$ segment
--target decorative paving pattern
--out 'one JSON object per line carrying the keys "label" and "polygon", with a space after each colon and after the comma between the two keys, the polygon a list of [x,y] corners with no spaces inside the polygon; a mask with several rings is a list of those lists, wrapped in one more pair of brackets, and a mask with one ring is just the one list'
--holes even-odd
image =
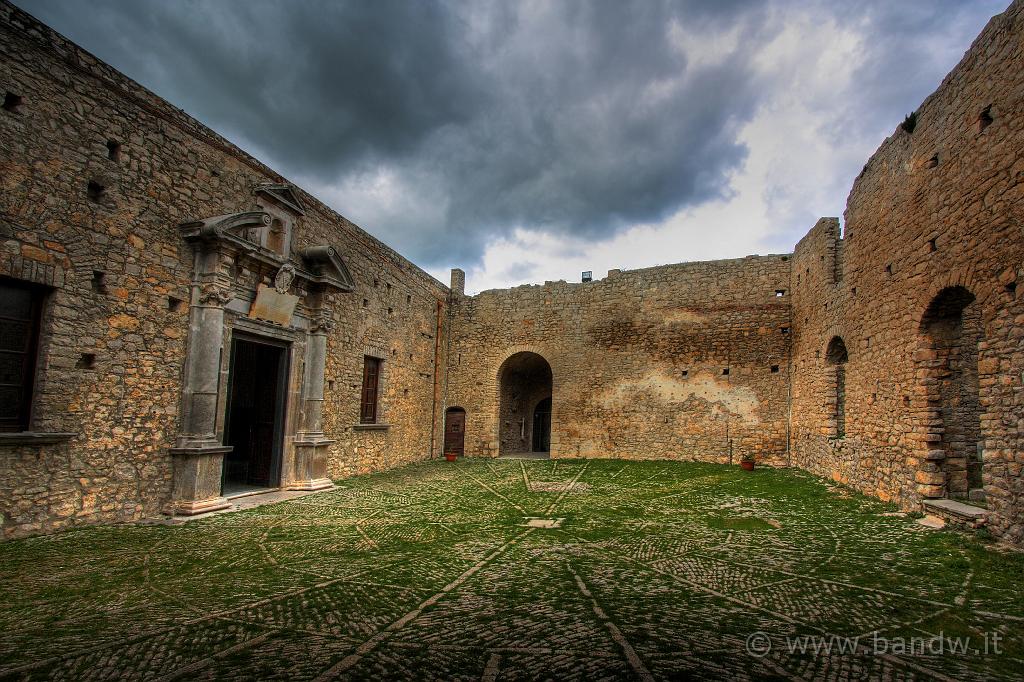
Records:
{"label": "decorative paving pattern", "polygon": [[[1024,668],[1024,556],[986,548],[975,540],[926,529],[881,503],[830,487],[802,472],[660,462],[503,460],[430,463],[344,481],[337,490],[172,527],[159,525],[94,528],[0,544],[0,678],[108,680],[393,679],[481,680],[758,679],[1017,679]],[[970,652],[950,652],[948,641],[969,639]],[[898,643],[916,641],[932,650],[897,650]],[[860,637],[846,651],[835,637]],[[940,632],[946,649],[935,653]]]}

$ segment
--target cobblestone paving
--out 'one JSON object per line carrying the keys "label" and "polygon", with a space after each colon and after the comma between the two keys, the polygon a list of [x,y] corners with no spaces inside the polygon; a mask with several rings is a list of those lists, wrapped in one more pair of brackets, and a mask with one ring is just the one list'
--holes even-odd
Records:
{"label": "cobblestone paving", "polygon": [[[94,528],[0,544],[0,678],[7,679],[396,679],[481,680],[749,679],[1014,679],[1024,667],[1024,559],[1018,554],[994,551],[958,535],[927,530],[878,502],[837,490],[801,472],[660,462],[498,460],[431,463],[345,481],[334,491],[173,527],[159,525]],[[787,637],[860,636],[856,652],[791,651]],[[945,653],[896,651],[900,643],[936,646],[942,632]],[[966,638],[976,652],[950,654],[950,638]],[[527,517],[563,519],[557,528],[529,527]]]}

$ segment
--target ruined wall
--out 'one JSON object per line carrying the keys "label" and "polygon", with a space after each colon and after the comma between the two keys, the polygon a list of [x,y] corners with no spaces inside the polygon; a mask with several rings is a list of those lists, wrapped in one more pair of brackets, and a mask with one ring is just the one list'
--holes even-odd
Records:
{"label": "ruined wall", "polygon": [[[984,458],[983,476],[994,532],[1017,542],[1024,538],[1024,478],[1024,431],[1020,418],[1024,397],[1024,302],[1016,290],[1024,262],[1024,49],[1024,5],[1016,1],[1005,13],[992,20],[963,59],[918,110],[912,132],[899,126],[867,163],[849,195],[843,240],[839,241],[838,221],[822,219],[798,245],[794,255],[793,463],[912,508],[922,497],[947,494],[948,442],[976,437],[962,427],[944,428],[943,396],[957,379],[922,329],[924,312],[944,287],[962,286],[975,296],[980,337],[976,364]],[[830,338],[841,335],[850,353],[846,369],[846,438],[834,439],[829,418],[829,376],[824,357]]]}
{"label": "ruined wall", "polygon": [[[172,461],[167,451],[178,428],[193,256],[177,230],[183,221],[256,208],[255,185],[283,179],[209,130],[6,2],[0,2],[0,90],[11,107],[0,110],[0,275],[49,285],[43,325],[32,430],[76,434],[65,443],[18,445],[0,439],[0,519],[5,537],[88,522],[132,520],[160,513],[169,497]],[[329,474],[335,477],[385,468],[429,456],[435,400],[435,359],[439,313],[448,289],[315,199],[299,192],[307,214],[298,223],[292,249],[329,242],[337,248],[357,282],[354,293],[332,295],[334,329],[328,343],[325,431],[333,439]],[[381,419],[391,425],[384,430],[356,431],[363,354],[382,356]],[[102,195],[89,198],[89,182],[103,186]],[[273,273],[257,273],[256,278],[266,282]]]}
{"label": "ruined wall", "polygon": [[505,360],[519,351],[537,352],[550,363],[553,375],[551,455],[555,457],[618,457],[632,459],[667,458],[726,462],[748,452],[772,463],[785,463],[787,442],[790,320],[790,257],[768,256],[713,262],[684,264],[613,273],[604,280],[580,284],[555,283],[484,292],[474,297],[455,297],[446,404],[467,409],[466,454],[473,456],[498,455],[499,369]]}

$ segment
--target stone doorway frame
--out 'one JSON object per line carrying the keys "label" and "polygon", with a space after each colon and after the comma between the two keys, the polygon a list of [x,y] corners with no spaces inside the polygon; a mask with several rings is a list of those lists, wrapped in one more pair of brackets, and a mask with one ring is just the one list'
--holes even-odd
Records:
{"label": "stone doorway frame", "polygon": [[[977,357],[979,386],[978,390],[980,430],[979,446],[984,450],[986,434],[984,404],[988,391],[981,380],[984,373],[980,367],[985,357],[986,321],[985,290],[966,277],[953,273],[928,291],[919,301],[915,332],[917,336],[917,349],[914,354],[916,412],[919,445],[916,454],[909,459],[910,486],[919,500],[949,497],[948,474],[946,467],[945,427],[941,381],[948,368],[936,349],[934,340],[926,329],[928,318],[933,305],[945,291],[964,289],[973,298],[967,305],[978,305],[980,337]],[[983,481],[987,480],[992,473],[983,467],[982,472]]]}
{"label": "stone doorway frame", "polygon": [[[281,466],[281,487],[296,490],[319,490],[333,485],[327,477],[327,449],[334,442],[323,434],[322,411],[327,336],[333,327],[331,306],[333,294],[353,291],[353,279],[337,251],[327,244],[281,254],[266,246],[266,235],[275,218],[267,209],[218,216],[182,224],[179,228],[184,240],[192,247],[194,260],[188,337],[179,432],[170,452],[174,460],[170,514],[193,515],[230,507],[230,503],[220,494],[224,455],[232,449],[223,444],[229,352],[233,330],[290,342],[286,388],[286,406]],[[272,277],[273,292],[267,294],[275,321],[260,318],[258,299],[272,289],[265,282]],[[274,210],[275,216],[289,210],[293,222],[302,214],[291,194],[291,201],[282,201]]]}

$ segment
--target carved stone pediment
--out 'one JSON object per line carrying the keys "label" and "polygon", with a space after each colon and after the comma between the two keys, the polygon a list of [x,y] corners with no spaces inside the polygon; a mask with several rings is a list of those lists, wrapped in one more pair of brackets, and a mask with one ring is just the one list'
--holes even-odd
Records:
{"label": "carved stone pediment", "polygon": [[255,189],[256,195],[264,195],[284,206],[300,216],[305,214],[304,209],[293,187],[287,184],[279,184],[266,183],[258,185]]}
{"label": "carved stone pediment", "polygon": [[309,248],[302,251],[302,259],[309,272],[307,277],[310,281],[342,291],[346,292],[354,290],[354,280],[338,252],[331,245],[323,245]]}
{"label": "carved stone pediment", "polygon": [[218,242],[232,242],[246,250],[260,247],[259,243],[251,238],[251,233],[255,230],[264,229],[270,225],[272,221],[271,215],[263,211],[249,211],[215,216],[201,220],[186,222],[179,226],[182,235],[186,241],[211,243]]}
{"label": "carved stone pediment", "polygon": [[278,270],[279,282],[275,280],[275,285],[286,290],[293,279],[298,279],[324,287],[346,292],[354,290],[354,280],[338,251],[331,245],[320,245],[304,249],[297,260],[290,259],[262,245],[258,236],[254,237],[254,232],[269,230],[274,218],[266,211],[248,211],[232,214],[221,215],[181,224],[179,228],[184,239],[200,248],[212,250],[224,249],[233,251],[271,266]]}

